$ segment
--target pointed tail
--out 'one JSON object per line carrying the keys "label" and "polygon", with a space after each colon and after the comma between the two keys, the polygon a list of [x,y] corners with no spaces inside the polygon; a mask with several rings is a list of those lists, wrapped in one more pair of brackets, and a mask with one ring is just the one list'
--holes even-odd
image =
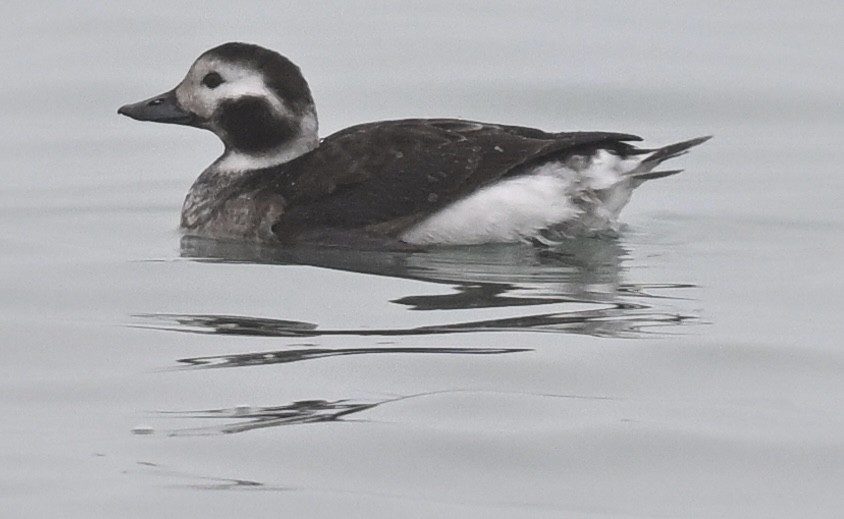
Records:
{"label": "pointed tail", "polygon": [[640,150],[640,152],[649,153],[636,168],[627,173],[627,175],[639,181],[636,185],[647,180],[666,177],[680,172],[683,170],[675,170],[653,171],[654,168],[665,161],[688,153],[688,150],[707,141],[713,137],[711,135],[696,138],[672,144],[653,150]]}

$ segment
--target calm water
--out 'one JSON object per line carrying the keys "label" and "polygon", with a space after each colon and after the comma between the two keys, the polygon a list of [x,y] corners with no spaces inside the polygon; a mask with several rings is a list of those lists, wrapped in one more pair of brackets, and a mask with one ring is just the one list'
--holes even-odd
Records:
{"label": "calm water", "polygon": [[[299,4],[153,1],[53,5],[6,1],[2,8],[2,181],[0,185],[0,505],[4,517],[576,517],[839,517],[844,506],[844,298],[844,183],[840,155],[844,138],[844,61],[841,56],[844,10],[839,2],[670,3],[660,2],[347,2]],[[687,173],[642,187],[624,214],[627,229],[617,241],[578,241],[553,252],[518,246],[463,248],[411,254],[314,250],[262,251],[180,239],[176,229],[181,201],[192,180],[220,151],[214,136],[190,129],[137,123],[114,114],[118,106],[171,88],[201,51],[227,40],[254,41],[279,50],[301,65],[315,92],[324,135],[356,122],[410,116],[454,116],[559,129],[598,129],[640,133],[653,145],[710,133],[717,138],[674,163]]]}

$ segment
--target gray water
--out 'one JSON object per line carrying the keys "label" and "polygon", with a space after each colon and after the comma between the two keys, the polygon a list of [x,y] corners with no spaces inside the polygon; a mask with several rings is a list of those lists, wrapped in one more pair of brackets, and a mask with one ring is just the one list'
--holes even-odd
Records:
{"label": "gray water", "polygon": [[[843,8],[839,2],[300,2],[151,2],[38,3],[6,1],[0,9],[2,138],[0,142],[0,507],[3,517],[480,517],[784,517],[840,517],[844,506],[844,348],[842,342],[844,271],[841,152],[844,124]],[[361,121],[406,117],[453,116],[560,130],[591,129],[638,133],[654,145],[710,133],[716,138],[673,163],[687,172],[642,186],[623,215],[626,228],[617,240],[582,240],[550,252],[519,246],[460,248],[412,254],[311,250],[263,251],[179,238],[179,204],[195,175],[221,151],[213,135],[186,128],[141,124],[115,115],[116,107],[172,88],[199,52],[228,40],[252,41],[279,50],[301,65],[317,99],[323,135]]]}

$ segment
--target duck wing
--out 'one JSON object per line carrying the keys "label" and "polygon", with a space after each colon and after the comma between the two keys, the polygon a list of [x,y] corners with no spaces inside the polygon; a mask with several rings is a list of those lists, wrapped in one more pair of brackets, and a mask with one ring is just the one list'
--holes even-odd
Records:
{"label": "duck wing", "polygon": [[286,209],[272,229],[281,238],[293,237],[302,230],[315,228],[356,229],[394,237],[423,218],[480,188],[504,177],[522,172],[528,167],[551,159],[562,159],[573,154],[590,153],[598,148],[608,148],[624,156],[639,151],[625,141],[640,141],[639,137],[622,133],[588,132],[549,133],[536,129],[453,119],[410,119],[364,124],[346,129],[325,138],[317,149],[283,166],[281,172],[276,172],[265,188],[285,198]]}

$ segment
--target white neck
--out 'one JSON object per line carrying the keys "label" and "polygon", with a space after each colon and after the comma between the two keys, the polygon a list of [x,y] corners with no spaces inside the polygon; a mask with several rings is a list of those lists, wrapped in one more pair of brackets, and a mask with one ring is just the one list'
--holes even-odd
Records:
{"label": "white neck", "polygon": [[276,166],[290,161],[316,148],[318,144],[318,140],[305,140],[301,139],[275,149],[258,154],[251,154],[234,150],[228,151],[215,161],[213,165],[218,172],[225,173],[234,173],[243,171],[261,169]]}

